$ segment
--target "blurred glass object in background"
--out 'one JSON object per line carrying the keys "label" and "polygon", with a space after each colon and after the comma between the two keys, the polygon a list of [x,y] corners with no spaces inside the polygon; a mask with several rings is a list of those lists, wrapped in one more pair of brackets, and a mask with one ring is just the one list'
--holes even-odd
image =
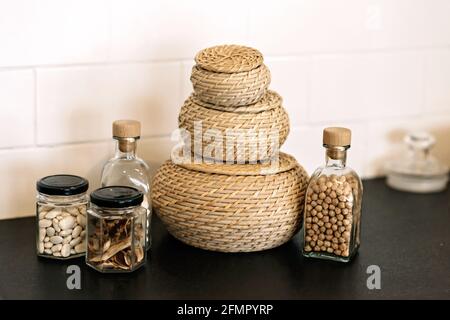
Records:
{"label": "blurred glass object in background", "polygon": [[386,165],[387,178],[386,182],[388,186],[398,190],[419,193],[425,193],[438,192],[446,189],[448,178],[448,167],[438,161],[430,152],[435,143],[435,138],[427,132],[414,132],[405,136],[404,140],[405,144],[405,152],[399,157],[390,161]]}

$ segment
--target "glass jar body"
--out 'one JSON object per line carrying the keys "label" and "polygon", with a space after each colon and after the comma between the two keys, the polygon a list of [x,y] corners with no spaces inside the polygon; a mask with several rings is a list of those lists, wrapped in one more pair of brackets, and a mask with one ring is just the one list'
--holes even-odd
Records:
{"label": "glass jar body", "polygon": [[[127,186],[136,188],[144,194],[144,200],[141,206],[146,209],[147,220],[146,223],[146,248],[147,250],[151,248],[151,219],[152,209],[150,197],[150,180],[148,174],[149,168],[145,161],[136,156],[136,151],[137,139],[122,139],[118,139],[116,143],[116,155],[104,165],[102,172],[101,183],[102,187],[113,186]],[[120,143],[124,140],[130,145],[126,148],[126,152],[120,149]]]}
{"label": "glass jar body", "polygon": [[69,196],[62,196],[48,195],[37,192],[36,215],[37,219],[36,228],[36,233],[37,255],[44,257],[58,259],[68,259],[83,256],[86,251],[86,243],[85,239],[86,235],[86,216],[88,200],[85,193]]}
{"label": "glass jar body", "polygon": [[360,230],[362,194],[363,190],[361,180],[353,169],[343,166],[325,166],[317,169],[311,177],[307,190],[303,224],[304,235],[303,244],[303,256],[345,262],[350,261],[360,246]]}
{"label": "glass jar body", "polygon": [[113,272],[131,272],[145,264],[146,258],[145,241],[146,229],[146,210],[141,206],[114,209],[110,208],[104,208],[91,204],[88,213],[88,225],[87,246],[86,263],[93,268],[98,271],[106,273]]}

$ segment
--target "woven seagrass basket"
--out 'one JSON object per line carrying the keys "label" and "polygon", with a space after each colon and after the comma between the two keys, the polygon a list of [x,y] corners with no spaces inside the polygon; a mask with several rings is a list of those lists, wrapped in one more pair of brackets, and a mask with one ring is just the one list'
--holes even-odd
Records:
{"label": "woven seagrass basket", "polygon": [[[179,127],[187,130],[190,134],[192,147],[196,143],[202,147],[200,156],[218,161],[237,162],[251,162],[265,160],[272,157],[278,151],[280,146],[285,142],[289,132],[289,120],[288,115],[282,106],[282,99],[276,92],[268,90],[261,100],[252,105],[237,108],[229,107],[230,111],[222,111],[216,110],[216,106],[199,101],[193,96],[187,99],[181,109],[179,116]],[[198,130],[201,122],[201,131]],[[216,141],[220,137],[220,142]]]}
{"label": "woven seagrass basket", "polygon": [[249,47],[234,45],[222,45],[204,49],[195,56],[196,65],[192,68],[191,80],[193,85],[195,98],[208,103],[229,107],[241,106],[255,103],[262,97],[270,83],[270,71],[263,63],[263,57],[261,53],[255,49]]}
{"label": "woven seagrass basket", "polygon": [[152,188],[152,202],[154,210],[174,237],[189,245],[208,250],[227,252],[247,252],[264,250],[276,247],[290,240],[300,228],[304,203],[304,197],[308,181],[308,175],[292,156],[280,152],[278,167],[269,163],[252,165],[200,164],[191,164],[177,165],[169,160],[161,166],[153,179]]}

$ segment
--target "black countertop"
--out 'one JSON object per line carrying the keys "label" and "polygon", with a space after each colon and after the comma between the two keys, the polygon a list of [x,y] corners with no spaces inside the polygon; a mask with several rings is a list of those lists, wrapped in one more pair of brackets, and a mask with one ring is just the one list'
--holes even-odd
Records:
{"label": "black countertop", "polygon": [[[428,298],[450,299],[450,191],[429,195],[417,195],[395,191],[387,188],[382,179],[364,181],[364,191],[361,247],[358,254],[350,264],[304,259],[300,252],[300,233],[293,240],[278,248],[258,253],[228,254],[205,251],[187,246],[170,236],[157,218],[153,221],[153,246],[150,258],[145,267],[131,274],[101,274],[85,266],[83,258],[64,261],[57,261],[37,257],[35,253],[35,219],[31,218],[0,221],[0,299],[237,299],[327,299]],[[66,267],[74,263],[81,266],[82,290],[68,290],[66,286]],[[371,264],[381,267],[381,289],[369,290],[366,284],[368,276],[367,269]]]}

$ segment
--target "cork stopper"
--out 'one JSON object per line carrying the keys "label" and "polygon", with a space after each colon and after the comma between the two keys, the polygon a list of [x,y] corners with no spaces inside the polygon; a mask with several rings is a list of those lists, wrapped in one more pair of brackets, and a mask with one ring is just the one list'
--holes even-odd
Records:
{"label": "cork stopper", "polygon": [[[113,122],[113,138],[119,138],[119,150],[122,152],[132,152],[135,148],[135,142],[132,138],[136,139],[140,137],[141,125],[139,121],[133,120],[118,120]],[[131,138],[131,141],[126,138]]]}
{"label": "cork stopper", "polygon": [[119,138],[138,138],[140,137],[141,129],[141,125],[139,121],[133,120],[118,120],[113,122],[113,136]]}
{"label": "cork stopper", "polygon": [[330,146],[343,147],[350,146],[351,142],[351,130],[346,128],[340,127],[328,127],[323,130],[323,144],[326,145]]}

